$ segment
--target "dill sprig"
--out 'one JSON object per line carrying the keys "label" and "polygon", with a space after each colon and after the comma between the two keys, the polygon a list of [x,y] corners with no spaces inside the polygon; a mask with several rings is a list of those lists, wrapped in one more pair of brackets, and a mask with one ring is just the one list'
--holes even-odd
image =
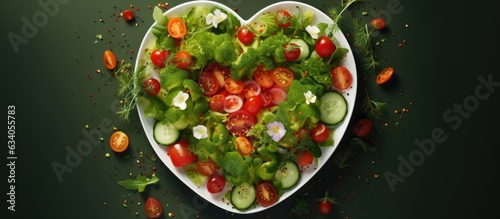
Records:
{"label": "dill sprig", "polygon": [[387,104],[384,102],[382,102],[371,99],[365,87],[365,91],[366,95],[364,99],[363,100],[363,109],[366,114],[369,118],[370,119],[375,122],[380,120],[384,113],[384,106]]}
{"label": "dill sprig", "polygon": [[341,148],[334,153],[333,160],[334,164],[336,164],[337,165],[339,169],[341,169],[349,167],[353,165],[352,160],[352,158],[356,153],[351,146],[349,146]]}
{"label": "dill sprig", "polygon": [[357,137],[353,137],[350,142],[351,146],[358,146],[365,152],[376,152],[376,148],[372,146],[367,143],[362,139]]}
{"label": "dill sprig", "polygon": [[120,103],[122,103],[122,108],[116,112],[123,120],[128,121],[130,116],[130,112],[135,109],[137,97],[138,97],[142,90],[142,88],[139,84],[145,73],[144,68],[140,68],[135,74],[131,71],[131,64],[122,61],[119,68],[115,72],[115,76],[118,82],[118,90],[117,95],[121,98]]}
{"label": "dill sprig", "polygon": [[378,67],[380,63],[376,58],[376,57],[373,45],[373,38],[371,34],[373,33],[374,29],[369,30],[367,22],[366,24],[360,19],[352,19],[351,24],[353,44],[364,56],[364,63],[365,67],[372,70]]}
{"label": "dill sprig", "polygon": [[333,20],[333,25],[329,27],[327,32],[329,32],[334,33],[338,28],[339,30],[339,24],[343,19],[343,14],[345,10],[350,7],[353,3],[358,2],[360,1],[358,0],[340,0],[340,4],[336,6],[329,9],[327,13],[329,17]]}

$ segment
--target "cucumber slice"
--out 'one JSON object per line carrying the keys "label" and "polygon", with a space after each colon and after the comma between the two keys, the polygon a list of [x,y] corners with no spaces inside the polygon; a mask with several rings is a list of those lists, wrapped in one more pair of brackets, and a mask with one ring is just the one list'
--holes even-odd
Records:
{"label": "cucumber slice", "polygon": [[153,136],[157,143],[167,146],[176,142],[178,139],[180,135],[180,131],[175,128],[171,123],[165,120],[160,120],[162,121],[156,121],[156,122],[153,128]]}
{"label": "cucumber slice", "polygon": [[321,102],[320,111],[320,121],[327,125],[336,125],[343,121],[347,114],[347,102],[343,95],[336,91],[331,91],[324,93],[322,97],[320,98]]}
{"label": "cucumber slice", "polygon": [[245,182],[238,186],[234,186],[232,189],[230,199],[231,204],[237,209],[240,210],[245,210],[251,207],[255,203],[256,199],[256,194],[255,187],[251,184]]}
{"label": "cucumber slice", "polygon": [[300,51],[301,51],[299,58],[295,61],[300,61],[305,59],[310,56],[310,49],[309,44],[308,44],[302,39],[292,39],[291,38],[290,43],[293,43],[300,47]]}
{"label": "cucumber slice", "polygon": [[286,161],[284,166],[283,168],[278,170],[275,176],[275,180],[277,181],[281,181],[282,187],[284,189],[289,189],[296,185],[298,182],[300,178],[300,170],[298,166],[295,162],[291,161]]}

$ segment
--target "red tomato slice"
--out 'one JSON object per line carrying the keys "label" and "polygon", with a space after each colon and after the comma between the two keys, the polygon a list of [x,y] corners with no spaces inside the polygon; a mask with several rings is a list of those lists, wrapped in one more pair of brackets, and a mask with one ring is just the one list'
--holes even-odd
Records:
{"label": "red tomato slice", "polygon": [[159,201],[155,198],[153,197],[149,197],[146,201],[144,208],[146,216],[151,219],[158,218],[162,215],[162,206]]}
{"label": "red tomato slice", "polygon": [[261,94],[260,93],[259,97],[260,95],[263,102],[263,107],[266,107],[271,106],[272,102],[272,97],[270,91],[269,93],[269,89],[262,89]]}
{"label": "red tomato slice", "polygon": [[237,111],[240,110],[243,105],[243,101],[242,98],[236,95],[229,95],[225,97],[224,108],[223,110],[228,113],[232,113]]}
{"label": "red tomato slice", "polygon": [[254,117],[249,113],[244,110],[240,110],[233,113],[229,114],[228,118],[226,122],[226,127],[230,133],[235,135],[238,136],[245,136],[248,132],[255,124],[256,122]]}
{"label": "red tomato slice", "polygon": [[244,93],[245,98],[249,98],[253,96],[258,96],[261,92],[261,86],[254,80],[248,80],[244,82],[243,95]]}
{"label": "red tomato slice", "polygon": [[293,81],[294,80],[294,76],[291,70],[288,69],[284,67],[278,67],[274,69],[273,70],[271,76],[275,84],[280,87],[285,88],[289,87]]}
{"label": "red tomato slice", "polygon": [[167,29],[170,36],[177,39],[183,38],[186,34],[187,33],[187,29],[185,24],[183,20],[179,17],[172,17],[174,18],[170,18],[167,25]]}
{"label": "red tomato slice", "polygon": [[312,154],[309,151],[305,150],[301,151],[303,152],[298,152],[299,157],[297,158],[296,162],[302,167],[304,167],[311,164],[314,160],[314,158]]}
{"label": "red tomato slice", "polygon": [[189,142],[186,140],[181,140],[169,146],[168,147],[167,152],[169,157],[170,157],[172,162],[175,167],[181,167],[194,162],[197,158],[197,156],[190,151],[189,148]]}
{"label": "red tomato slice", "polygon": [[243,81],[239,80],[234,80],[231,78],[227,78],[225,81],[224,86],[227,91],[232,94],[238,94],[242,92],[244,87],[244,85]]}
{"label": "red tomato slice", "polygon": [[250,141],[246,137],[242,136],[238,136],[235,141],[235,145],[237,150],[242,156],[246,156],[251,155],[253,151],[253,147]]}
{"label": "red tomato slice", "polygon": [[272,71],[268,71],[264,70],[262,65],[260,65],[254,70],[253,75],[255,79],[260,86],[264,88],[271,88],[274,84],[274,82],[271,76]]}
{"label": "red tomato slice", "polygon": [[338,66],[333,69],[331,73],[332,81],[333,85],[336,89],[343,90],[347,89],[351,86],[352,82],[352,76],[350,72],[347,68],[342,66]]}
{"label": "red tomato slice", "polygon": [[197,168],[201,174],[206,176],[210,176],[216,173],[216,172],[219,168],[212,159],[211,160],[210,158],[205,161],[197,160],[196,163]]}
{"label": "red tomato slice", "polygon": [[274,105],[278,105],[286,99],[287,94],[285,90],[279,87],[274,87],[270,89],[269,88],[269,93],[271,97],[271,103]]}
{"label": "red tomato slice", "polygon": [[175,57],[174,62],[180,70],[181,69],[185,69],[191,65],[193,61],[192,58],[192,56],[188,54],[189,53],[182,51],[180,51],[176,53]]}
{"label": "red tomato slice", "polygon": [[224,111],[225,97],[223,94],[218,94],[214,95],[210,98],[209,103],[211,109],[218,112],[222,112]]}
{"label": "red tomato slice", "polygon": [[205,71],[212,72],[215,76],[221,88],[224,87],[225,80],[230,77],[231,74],[229,68],[221,65],[220,63],[214,62],[206,67],[204,70]]}
{"label": "red tomato slice", "polygon": [[261,110],[264,104],[262,99],[260,95],[258,96],[253,96],[245,100],[244,104],[243,105],[243,109],[245,110],[254,116],[256,116]]}
{"label": "red tomato slice", "polygon": [[210,96],[216,93],[219,89],[219,84],[216,78],[212,72],[205,71],[201,73],[199,79],[198,78],[198,83],[205,95]]}
{"label": "red tomato slice", "polygon": [[278,194],[276,189],[272,183],[266,181],[264,182],[258,183],[256,187],[256,196],[257,200],[263,207],[267,207],[272,205],[276,203],[278,199]]}

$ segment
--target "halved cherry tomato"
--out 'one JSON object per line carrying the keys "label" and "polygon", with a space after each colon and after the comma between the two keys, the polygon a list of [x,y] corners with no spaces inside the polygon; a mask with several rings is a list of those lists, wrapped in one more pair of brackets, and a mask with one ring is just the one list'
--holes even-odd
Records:
{"label": "halved cherry tomato", "polygon": [[208,71],[205,71],[201,73],[198,79],[198,84],[206,96],[210,96],[215,94],[219,89],[219,84],[216,78],[213,73]]}
{"label": "halved cherry tomato", "polygon": [[264,70],[262,65],[260,65],[254,70],[253,74],[254,78],[261,87],[266,88],[271,88],[274,84],[274,82],[271,75],[273,71],[269,70],[269,71]]}
{"label": "halved cherry tomato", "polygon": [[189,53],[182,51],[178,51],[180,52],[177,52],[175,57],[174,62],[177,66],[177,68],[181,69],[185,69],[191,65],[193,61],[192,58],[192,56],[188,54]]}
{"label": "halved cherry tomato", "polygon": [[172,163],[175,167],[181,167],[194,162],[197,158],[197,156],[190,151],[189,148],[189,142],[186,140],[182,139],[177,142],[169,146],[168,147],[167,151],[168,155],[171,159]]}
{"label": "halved cherry tomato", "polygon": [[304,151],[297,152],[298,158],[296,160],[297,164],[299,164],[299,166],[304,167],[311,164],[314,160],[314,156],[307,150],[302,150]]}
{"label": "halved cherry tomato", "polygon": [[284,46],[284,51],[285,59],[288,61],[293,61],[297,60],[300,56],[301,52],[300,48],[297,44],[293,43],[289,43]]}
{"label": "halved cherry tomato", "polygon": [[253,96],[245,100],[242,108],[254,116],[256,116],[261,110],[264,104],[261,96],[259,95],[257,96]]}
{"label": "halved cherry tomato", "polygon": [[324,58],[328,58],[335,52],[336,48],[335,43],[334,45],[332,41],[328,36],[322,35],[324,36],[319,37],[315,45],[315,50],[320,57]]}
{"label": "halved cherry tomato", "polygon": [[174,18],[170,18],[167,25],[167,29],[170,36],[177,39],[183,38],[186,34],[187,33],[187,29],[185,24],[183,20],[179,17],[172,17]]}
{"label": "halved cherry tomato", "polygon": [[310,135],[313,141],[318,143],[323,142],[327,140],[330,134],[330,132],[327,126],[320,122],[318,122],[315,127],[310,130]]}
{"label": "halved cherry tomato", "polygon": [[372,123],[370,120],[366,119],[358,119],[353,125],[353,131],[356,136],[361,137],[367,136],[370,132],[372,128]]}
{"label": "halved cherry tomato", "polygon": [[219,83],[220,88],[223,88],[224,86],[225,80],[230,77],[231,74],[229,68],[221,65],[220,63],[215,62],[210,64],[203,70],[205,71],[212,72],[216,78]]}
{"label": "halved cherry tomato", "polygon": [[225,97],[224,106],[223,110],[228,113],[232,113],[237,111],[241,109],[243,105],[243,99],[237,95],[229,95]]}
{"label": "halved cherry tomato", "polygon": [[224,86],[227,91],[232,94],[238,94],[242,92],[244,87],[244,84],[242,80],[234,80],[230,77],[225,80]]}
{"label": "halved cherry tomato", "polygon": [[340,90],[344,90],[349,88],[351,86],[352,82],[352,76],[350,72],[346,67],[342,66],[338,66],[334,68],[331,73],[332,81],[334,87]]}
{"label": "halved cherry tomato", "polygon": [[123,18],[127,21],[132,21],[134,19],[134,15],[135,16],[133,11],[128,9],[128,10],[123,11],[122,14]]}
{"label": "halved cherry tomato", "polygon": [[242,156],[246,156],[251,155],[253,151],[253,147],[250,141],[246,137],[242,136],[238,136],[235,141],[235,146],[237,150]]}
{"label": "halved cherry tomato", "polygon": [[238,136],[243,136],[247,134],[250,129],[254,126],[256,122],[254,117],[249,113],[244,110],[240,110],[230,114],[229,115],[226,121],[226,127],[230,133],[235,135]]}
{"label": "halved cherry tomato", "polygon": [[160,50],[156,49],[151,53],[150,58],[154,65],[161,68],[165,67],[165,63],[168,58],[170,55],[170,51],[164,50]]}
{"label": "halved cherry tomato", "polygon": [[201,174],[206,176],[210,176],[216,173],[216,172],[219,168],[212,159],[209,158],[205,161],[197,160],[196,162],[196,166],[197,168]]}
{"label": "halved cherry tomato", "polygon": [[106,50],[103,55],[103,60],[105,67],[109,70],[114,70],[116,67],[117,63],[116,58],[114,54],[111,50]]}
{"label": "halved cherry tomato", "polygon": [[151,78],[146,79],[142,84],[143,91],[150,95],[154,96],[158,94],[161,89],[161,87],[160,82],[156,79],[151,77]]}
{"label": "halved cherry tomato", "polygon": [[217,112],[223,112],[224,110],[225,99],[225,95],[221,94],[215,94],[210,98],[209,103],[211,109]]}
{"label": "halved cherry tomato", "polygon": [[207,186],[207,190],[212,194],[221,192],[224,188],[226,185],[226,181],[224,177],[224,176],[218,174],[214,174],[209,177],[209,178],[206,185]]}
{"label": "halved cherry tomato", "polygon": [[240,27],[237,34],[239,41],[245,45],[248,45],[252,43],[255,37],[255,35],[248,27],[244,26],[243,26],[241,27]]}
{"label": "halved cherry tomato", "polygon": [[372,19],[370,23],[375,29],[379,30],[385,28],[386,24],[385,20],[382,18],[379,17],[377,18]]}
{"label": "halved cherry tomato", "polygon": [[261,92],[262,89],[260,85],[254,80],[248,80],[243,83],[244,84],[243,93],[245,98],[249,98],[253,96],[258,96]]}
{"label": "halved cherry tomato", "polygon": [[127,134],[122,131],[118,131],[120,130],[113,132],[110,138],[110,147],[114,152],[118,152],[119,153],[124,151],[128,148],[129,144],[129,139]]}
{"label": "halved cherry tomato", "polygon": [[286,99],[287,95],[286,91],[285,90],[277,86],[272,88],[268,91],[271,97],[271,103],[274,105],[278,105]]}
{"label": "halved cherry tomato", "polygon": [[159,201],[155,198],[153,197],[149,197],[146,201],[144,209],[145,209],[145,213],[147,217],[151,219],[158,218],[162,215],[162,206]]}
{"label": "halved cherry tomato", "polygon": [[279,26],[283,27],[284,28],[289,27],[293,18],[291,14],[287,11],[282,9],[279,9],[275,16],[275,19]]}
{"label": "halved cherry tomato", "polygon": [[276,67],[278,68],[273,69],[271,76],[273,80],[276,85],[282,88],[286,88],[290,86],[294,79],[294,75],[290,69],[283,67]]}
{"label": "halved cherry tomato", "polygon": [[263,207],[267,207],[272,205],[276,203],[278,199],[278,194],[276,189],[273,184],[267,181],[263,181],[265,182],[261,182],[256,185],[256,196],[257,200]]}
{"label": "halved cherry tomato", "polygon": [[263,106],[261,107],[267,107],[271,105],[272,103],[272,97],[270,91],[269,93],[269,89],[262,89],[262,90],[259,96],[261,96],[262,102],[263,100]]}
{"label": "halved cherry tomato", "polygon": [[377,75],[376,79],[376,83],[379,84],[383,84],[387,82],[392,76],[394,72],[394,69],[391,67],[386,67]]}

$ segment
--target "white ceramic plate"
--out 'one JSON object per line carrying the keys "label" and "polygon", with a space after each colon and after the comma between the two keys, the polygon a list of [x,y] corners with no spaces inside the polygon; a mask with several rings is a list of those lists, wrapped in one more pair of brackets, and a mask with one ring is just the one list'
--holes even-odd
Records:
{"label": "white ceramic plate", "polygon": [[[351,88],[342,92],[348,103],[348,113],[344,121],[340,124],[331,128],[335,129],[333,137],[335,144],[330,147],[322,147],[323,154],[317,161],[317,165],[312,165],[303,171],[300,179],[297,185],[283,194],[275,205],[286,199],[298,190],[310,180],[320,169],[324,165],[334,152],[342,138],[345,132],[352,114],[355,102],[357,86],[357,73],[354,58],[347,40],[340,30],[334,35],[342,47],[349,49],[349,52],[341,63],[341,65],[349,69],[353,78]],[[163,163],[187,186],[199,195],[215,205],[230,212],[245,214],[255,213],[269,208],[258,205],[245,211],[240,211],[232,207],[228,200],[223,201],[224,194],[232,187],[226,186],[224,191],[217,194],[212,194],[208,192],[205,185],[199,187],[194,185],[192,181],[186,176],[182,168],[175,168],[167,154],[167,148],[156,143],[153,137],[153,133],[154,119],[145,117],[140,104],[137,107],[142,125],[149,141],[154,150]],[[311,10],[315,15],[313,24],[322,22],[327,23],[334,23],[331,19],[321,11],[309,5],[303,3],[291,1],[286,1],[273,4],[266,7],[247,20],[243,19],[230,8],[220,3],[209,1],[191,1],[179,5],[168,10],[165,14],[167,17],[180,16],[190,8],[196,6],[216,6],[232,14],[240,20],[242,25],[250,23],[261,15],[266,12],[274,12],[281,8],[292,12],[297,12],[299,7],[302,11]],[[151,31],[154,23],[146,34],[141,44],[135,65],[135,70],[149,59],[147,55],[146,49],[154,47],[155,38]],[[150,67],[148,70],[153,72],[153,76],[158,78],[159,72]]]}

